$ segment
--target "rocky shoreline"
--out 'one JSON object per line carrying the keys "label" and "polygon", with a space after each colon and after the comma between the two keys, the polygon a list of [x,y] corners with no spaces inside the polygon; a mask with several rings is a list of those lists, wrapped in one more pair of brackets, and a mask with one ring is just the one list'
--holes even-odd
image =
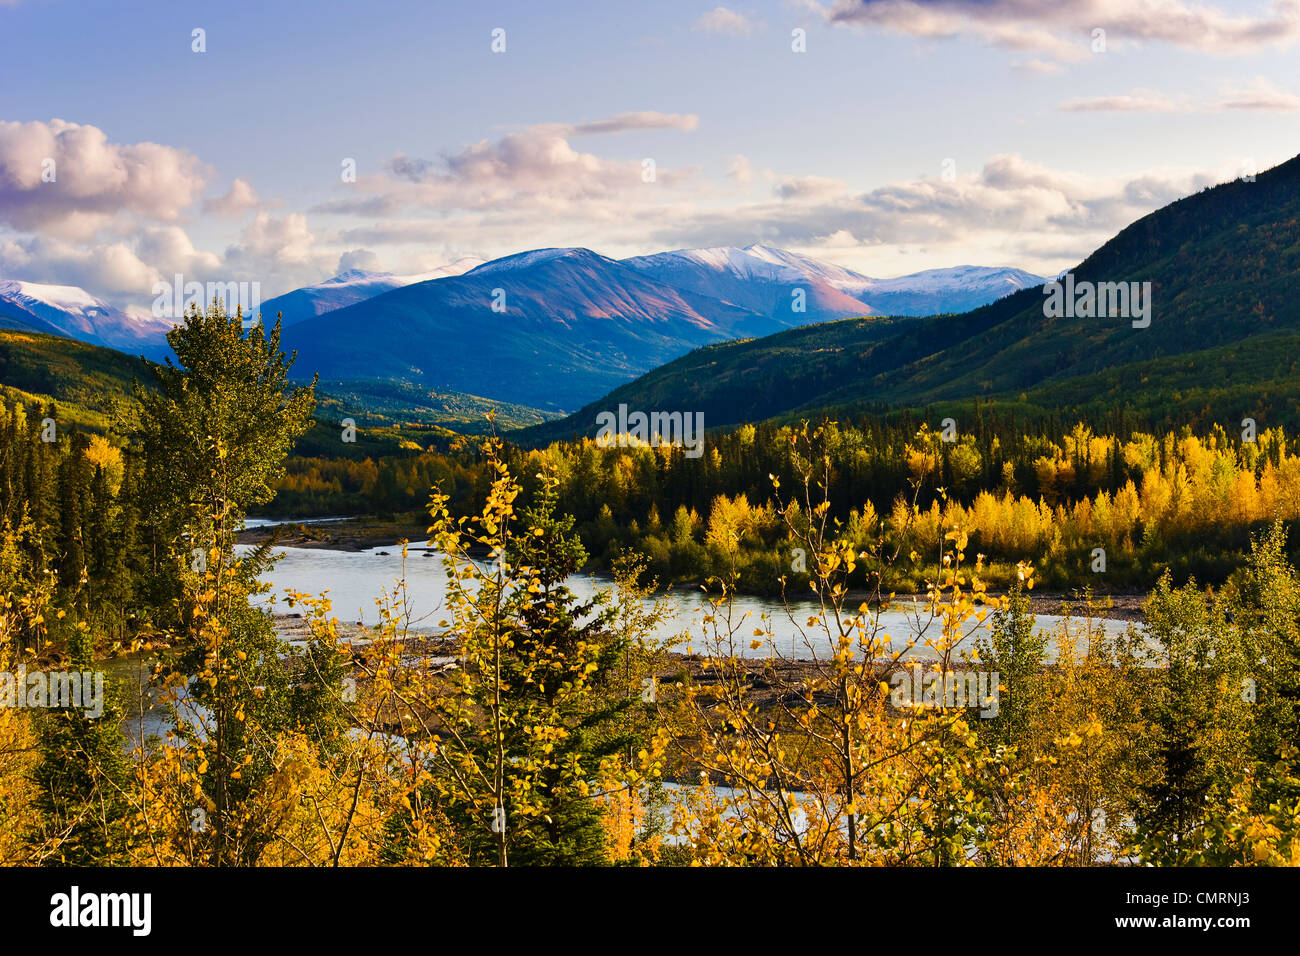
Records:
{"label": "rocky shoreline", "polygon": [[237,540],[238,544],[259,545],[273,540],[281,547],[359,552],[382,546],[395,546],[402,540],[409,541],[414,549],[425,550],[428,538],[428,527],[427,523],[396,522],[365,518],[334,522],[287,521],[279,524],[246,529],[239,534]]}

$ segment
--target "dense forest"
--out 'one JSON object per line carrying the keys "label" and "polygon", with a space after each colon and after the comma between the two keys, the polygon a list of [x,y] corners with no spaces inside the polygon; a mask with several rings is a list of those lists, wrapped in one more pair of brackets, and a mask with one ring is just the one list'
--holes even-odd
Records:
{"label": "dense forest", "polygon": [[[970,528],[973,546],[989,560],[988,580],[1002,587],[1012,582],[1017,561],[1032,560],[1041,584],[1052,588],[1150,589],[1167,568],[1180,584],[1194,576],[1209,583],[1221,582],[1245,555],[1249,534],[1276,519],[1300,518],[1300,455],[1283,429],[1217,428],[1199,435],[1188,429],[1157,435],[1131,427],[1120,433],[1095,433],[1087,423],[1029,422],[992,413],[977,404],[970,411],[971,431],[944,433],[941,421],[869,418],[823,424],[821,452],[828,464],[830,515],[860,550],[880,538],[895,539],[905,526],[919,560],[899,581],[900,590],[922,591],[926,575],[934,575],[938,535],[955,523]],[[622,549],[643,552],[652,571],[664,581],[697,582],[734,575],[733,587],[749,593],[778,593],[783,574],[802,591],[807,585],[807,568],[791,568],[792,543],[776,518],[778,484],[788,488],[797,479],[799,460],[791,448],[802,428],[760,423],[710,435],[704,456],[689,459],[680,447],[600,447],[594,441],[558,442],[540,450],[506,449],[513,471],[532,477],[544,463],[558,475],[560,509],[573,516],[594,568],[610,569]],[[439,485],[463,508],[483,494],[486,482],[485,462],[473,448],[378,459],[294,457],[267,512],[279,516],[418,513],[429,486]],[[865,584],[868,571],[864,566],[854,583]]]}
{"label": "dense forest", "polygon": [[[290,450],[312,430],[313,386],[292,386],[277,336],[215,309],[191,312],[170,337],[178,364],[157,368],[132,417],[104,436],[60,428],[57,408],[7,405],[3,411],[0,689],[0,862],[57,865],[884,865],[1300,865],[1300,579],[1290,558],[1286,520],[1295,516],[1299,464],[1282,432],[1096,435],[1084,424],[1017,438],[1015,423],[989,418],[950,441],[925,422],[741,428],[716,438],[698,462],[667,448],[603,449],[586,442],[525,451],[493,436],[383,460],[291,459]],[[437,634],[410,631],[400,585],[364,637],[343,629],[321,596],[296,595],[306,636],[290,645],[255,598],[274,555],[234,546],[245,516],[296,496],[299,505],[423,508],[446,572],[447,596]],[[1027,595],[1091,546],[1113,548],[1111,568],[1156,575],[1142,631],[1106,632],[1088,608],[1047,633],[1036,630]],[[770,621],[733,618],[730,599],[747,575],[783,575],[787,547],[804,555],[802,591],[822,607],[801,628],[809,657],[782,657]],[[691,560],[720,578],[694,655],[679,655],[656,640],[655,566]],[[117,657],[136,669],[99,709],[45,706],[34,691],[48,673],[104,668]],[[891,593],[916,579],[936,631],[884,634]],[[147,691],[170,713],[164,733],[130,744],[122,714]],[[564,582],[588,564],[589,547],[611,568],[611,587],[582,600]],[[1212,592],[1184,574],[1204,566],[1219,572]],[[1169,558],[1192,540],[1200,547],[1182,567]],[[970,638],[971,622],[989,621],[987,637]]]}

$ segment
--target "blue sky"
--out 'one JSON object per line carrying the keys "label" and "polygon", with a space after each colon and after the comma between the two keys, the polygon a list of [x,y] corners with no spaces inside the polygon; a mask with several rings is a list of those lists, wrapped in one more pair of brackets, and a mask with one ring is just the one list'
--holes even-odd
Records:
{"label": "blue sky", "polygon": [[[415,274],[465,256],[488,258],[542,245],[582,245],[616,257],[680,247],[770,242],[881,277],[955,264],[1013,265],[1044,273],[1069,267],[1135,217],[1202,186],[1275,164],[1300,151],[1300,78],[1295,67],[1300,7],[1294,0],[1200,3],[1183,0],[904,0],[801,2],[522,3],[88,2],[0,0],[6,55],[0,62],[0,277],[80,285],[119,304],[147,304],[153,281],[179,272],[199,280],[257,279],[268,296],[355,266]],[[791,50],[795,28],[806,30],[806,53]],[[356,182],[341,181],[345,159],[356,160]],[[205,30],[206,52],[192,51],[194,28]],[[490,49],[495,28],[505,29],[505,52]],[[56,181],[41,180],[45,159],[55,160]],[[1105,50],[1093,50],[1095,29],[1105,29]],[[643,182],[646,158],[654,160],[654,182]]]}

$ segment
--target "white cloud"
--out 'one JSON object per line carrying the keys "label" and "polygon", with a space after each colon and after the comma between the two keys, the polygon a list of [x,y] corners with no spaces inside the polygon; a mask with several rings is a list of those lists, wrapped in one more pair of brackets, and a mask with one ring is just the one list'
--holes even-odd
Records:
{"label": "white cloud", "polygon": [[373,252],[367,249],[360,248],[350,250],[340,255],[336,268],[336,274],[340,274],[354,270],[373,272],[383,271],[378,256]]}
{"label": "white cloud", "polygon": [[1075,98],[1061,104],[1059,109],[1069,112],[1175,112],[1184,111],[1189,108],[1185,101],[1180,101],[1160,92],[1146,89],[1138,89],[1126,94],[1104,96]]}
{"label": "white cloud", "polygon": [[169,277],[178,273],[189,276],[211,275],[222,267],[221,257],[215,254],[197,250],[187,233],[177,226],[146,228],[137,242],[135,252],[140,259],[150,265],[164,277]]}
{"label": "white cloud", "polygon": [[1291,111],[1300,109],[1300,96],[1277,88],[1266,77],[1258,76],[1241,88],[1229,88],[1225,90],[1216,105],[1218,109],[1232,110]]}
{"label": "white cloud", "polygon": [[312,212],[387,217],[411,208],[438,210],[480,210],[489,214],[510,216],[526,209],[545,208],[550,216],[576,205],[623,198],[655,189],[673,189],[697,177],[697,169],[673,168],[653,160],[653,181],[646,182],[647,165],[638,160],[614,160],[573,148],[568,138],[630,131],[692,130],[699,122],[695,115],[636,112],[582,124],[539,124],[447,153],[434,160],[397,155],[387,163],[387,175],[370,176],[346,187],[362,195],[329,201],[314,208]]}
{"label": "white cloud", "polygon": [[1125,226],[1146,213],[1208,185],[1239,176],[1238,160],[1214,170],[1160,169],[1125,177],[1097,178],[1036,164],[1014,153],[991,157],[980,171],[948,183],[937,177],[898,181],[861,193],[833,180],[811,177],[782,179],[769,200],[720,209],[698,207],[629,218],[628,237],[635,221],[650,232],[639,240],[653,247],[744,245],[759,239],[878,275],[960,264],[1013,264],[1045,274],[1075,264]]}
{"label": "white cloud", "polygon": [[732,157],[728,165],[727,176],[742,187],[746,187],[753,181],[754,173],[752,165],[746,156],[738,154]]}
{"label": "white cloud", "polygon": [[116,302],[145,298],[159,275],[158,271],[144,262],[123,242],[82,247],[58,238],[26,237],[0,242],[0,275],[20,278],[33,282],[79,286],[94,294]]}
{"label": "white cloud", "polygon": [[178,220],[203,191],[206,170],[189,152],[151,142],[124,144],[109,143],[107,135],[97,127],[55,119],[48,122],[0,122],[0,221],[21,230],[86,239],[118,214],[130,214],[152,221],[170,222]]}
{"label": "white cloud", "polygon": [[327,272],[336,262],[337,254],[322,247],[308,226],[305,215],[296,212],[276,218],[265,211],[260,211],[241,231],[237,242],[228,246],[222,258],[222,268],[229,272],[231,278],[246,278],[261,281],[264,294],[269,290],[283,291],[315,281]]}
{"label": "white cloud", "polygon": [[1177,112],[1202,113],[1243,110],[1276,111],[1280,112],[1300,110],[1300,96],[1279,89],[1266,78],[1261,76],[1240,87],[1226,87],[1217,98],[1198,103],[1192,102],[1185,97],[1175,98],[1161,92],[1145,89],[1138,89],[1126,94],[1078,98],[1061,103],[1059,109],[1069,112]]}
{"label": "white cloud", "polygon": [[[341,197],[306,213],[275,215],[263,208],[251,183],[234,179],[227,194],[209,200],[208,211],[255,210],[220,253],[198,250],[181,223],[147,220],[119,196],[118,213],[87,240],[68,234],[0,238],[0,276],[79,285],[122,306],[148,299],[153,282],[179,272],[198,281],[260,281],[263,299],[351,268],[379,269],[380,253],[389,269],[405,274],[425,271],[470,254],[487,258],[544,246],[586,245],[616,257],[688,246],[746,245],[760,240],[826,258],[877,276],[961,263],[1017,265],[1045,273],[1073,265],[1133,220],[1181,196],[1240,173],[1237,158],[1220,170],[1156,169],[1121,177],[1095,177],[1045,166],[1014,153],[991,156],[979,170],[946,182],[937,176],[902,179],[864,191],[830,177],[780,175],[737,154],[710,179],[694,168],[657,163],[654,182],[644,181],[642,162],[574,148],[571,138],[637,131],[690,131],[698,121],[689,115],[637,111],[586,123],[536,125],[456,149],[430,160],[397,156],[379,173],[339,187]],[[1287,95],[1259,80],[1214,100],[1218,109],[1286,108]],[[1140,90],[1124,95],[1164,107],[1159,93]],[[759,179],[771,185],[761,195],[747,191]],[[185,196],[174,190],[173,215]],[[104,212],[88,212],[85,225]]]}
{"label": "white cloud", "polygon": [[1300,2],[1296,0],[1273,0],[1258,14],[1237,14],[1207,3],[1188,3],[1183,0],[835,0],[822,13],[834,24],[867,26],[909,35],[933,38],[970,37],[1004,48],[1048,54],[1062,60],[1078,60],[1090,55],[1089,43],[1093,29],[1105,29],[1108,43],[1159,42],[1209,53],[1240,54],[1277,44],[1290,44],[1300,37]]}
{"label": "white cloud", "polygon": [[259,200],[257,194],[252,185],[242,178],[235,178],[228,193],[222,196],[205,200],[203,207],[204,214],[220,217],[236,218],[249,210],[257,207]]}
{"label": "white cloud", "polygon": [[636,111],[623,113],[603,120],[573,125],[558,125],[552,128],[561,135],[577,136],[617,133],[638,130],[654,130],[669,129],[694,130],[698,125],[698,116],[694,114],[667,114],[654,111]]}
{"label": "white cloud", "polygon": [[710,11],[701,15],[695,22],[695,29],[710,33],[737,35],[747,35],[753,32],[755,25],[751,19],[744,14],[720,5]]}
{"label": "white cloud", "polygon": [[846,188],[844,183],[839,180],[813,176],[787,178],[775,187],[774,193],[783,199],[795,201],[813,201],[835,195],[843,194]]}

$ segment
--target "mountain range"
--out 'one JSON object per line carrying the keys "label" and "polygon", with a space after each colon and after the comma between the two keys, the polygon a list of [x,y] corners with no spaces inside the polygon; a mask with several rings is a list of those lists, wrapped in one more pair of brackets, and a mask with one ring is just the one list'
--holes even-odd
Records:
{"label": "mountain range", "polygon": [[617,260],[580,248],[541,249],[497,259],[458,275],[405,286],[297,323],[285,330],[284,344],[299,351],[299,369],[319,372],[325,381],[393,379],[429,387],[469,392],[549,411],[574,409],[643,373],[706,343],[768,335],[789,327],[841,317],[878,314],[887,309],[912,309],[928,314],[963,309],[1045,281],[1021,270],[972,267],[932,271],[892,280],[876,280],[806,257],[760,245],[743,248],[688,250]]}
{"label": "mountain range", "polygon": [[373,297],[405,286],[461,274],[485,262],[480,258],[464,257],[455,262],[425,273],[404,275],[355,269],[347,271],[315,285],[306,286],[269,300],[261,305],[261,315],[268,317],[281,315],[283,325],[287,326]]}
{"label": "mountain range", "polygon": [[1145,427],[1222,426],[1232,434],[1248,416],[1261,427],[1300,424],[1300,196],[1300,156],[1248,180],[1228,182],[1185,197],[1134,222],[1071,270],[1077,289],[1119,282],[1149,290],[1150,317],[1055,312],[1047,306],[1051,286],[1024,290],[960,315],[943,317],[862,317],[802,327],[756,340],[711,344],[649,372],[565,419],[537,426],[518,437],[533,444],[596,432],[596,415],[625,403],[630,409],[702,412],[707,428],[759,421],[926,408],[969,421],[972,398],[1023,416],[1119,416]]}
{"label": "mountain range", "polygon": [[[958,312],[1045,280],[1018,269],[963,266],[879,281],[796,253],[757,244],[744,248],[682,250],[617,260],[580,248],[538,249],[486,262],[467,258],[427,273],[408,275],[353,270],[261,303],[262,317],[282,316],[285,346],[299,351],[298,373],[320,373],[324,380],[358,394],[373,391],[357,383],[391,382],[405,392],[422,389],[476,395],[551,412],[570,410],[698,346],[734,338],[762,336],[794,326],[848,316]],[[0,327],[47,332],[154,358],[166,353],[167,320],[129,316],[77,288],[8,281],[0,284]]]}
{"label": "mountain range", "polygon": [[157,354],[166,350],[165,335],[173,323],[162,319],[130,315],[77,287],[40,284],[14,280],[0,280],[0,327],[59,335],[131,353]]}
{"label": "mountain range", "polygon": [[[618,408],[703,413],[707,427],[864,413],[972,416],[972,402],[1013,416],[1106,419],[1107,428],[1223,425],[1231,433],[1247,417],[1262,427],[1300,425],[1300,165],[1298,157],[1248,180],[1233,181],[1187,196],[1132,223],[1071,270],[1073,284],[1134,283],[1150,289],[1150,320],[1049,310],[1051,285],[997,294],[1027,279],[1012,270],[946,270],[927,287],[919,279],[878,281],[766,247],[684,251],[617,261],[583,249],[541,249],[474,266],[459,274],[413,282],[343,305],[363,276],[320,285],[324,311],[288,326],[285,343],[301,348],[299,369],[332,368],[338,379],[321,381],[334,415],[371,412],[397,424],[423,408],[429,419],[456,429],[513,394],[526,395],[501,423],[507,428],[552,417],[535,409],[581,407],[579,412],[511,433],[527,445],[595,433],[597,413]],[[126,397],[145,366],[119,352],[68,339],[69,335],[120,334],[121,315],[68,289],[10,282],[0,285],[0,384],[26,395],[46,395],[101,415]],[[862,314],[879,295],[957,295],[959,289],[994,300],[958,315]],[[857,315],[788,328],[800,319],[844,307]],[[780,312],[802,288],[806,312]],[[660,356],[665,363],[639,375],[637,365]]]}

